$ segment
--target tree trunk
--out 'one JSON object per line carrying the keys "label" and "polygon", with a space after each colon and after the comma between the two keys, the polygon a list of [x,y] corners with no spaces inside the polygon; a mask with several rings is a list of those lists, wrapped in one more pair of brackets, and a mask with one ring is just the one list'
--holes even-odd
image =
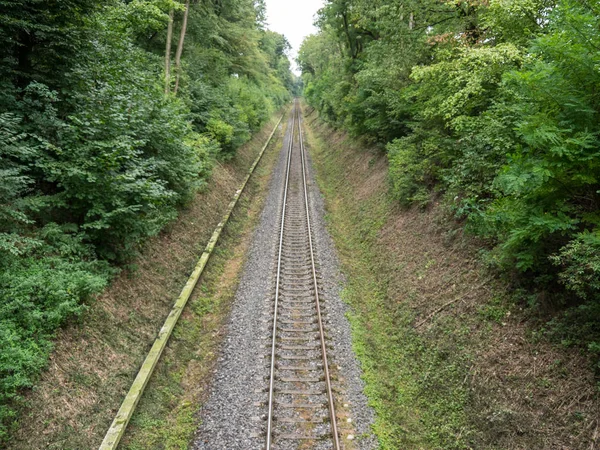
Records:
{"label": "tree trunk", "polygon": [[181,30],[177,49],[175,59],[175,63],[176,81],[175,83],[174,94],[177,94],[179,83],[180,75],[181,59],[186,31],[189,11],[190,5],[190,0],[186,0],[183,21]]}
{"label": "tree trunk", "polygon": [[166,44],[165,61],[165,95],[168,95],[170,91],[170,70],[171,48],[173,30],[173,26],[174,10],[172,7],[169,12],[169,19],[168,24]]}

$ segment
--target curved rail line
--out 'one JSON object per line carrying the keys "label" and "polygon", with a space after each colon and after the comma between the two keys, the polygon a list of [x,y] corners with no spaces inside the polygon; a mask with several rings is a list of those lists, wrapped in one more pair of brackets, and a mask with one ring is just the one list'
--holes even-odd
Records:
{"label": "curved rail line", "polygon": [[[341,450],[337,425],[333,391],[329,367],[321,301],[319,294],[320,287],[315,259],[306,176],[306,160],[299,107],[296,99],[292,114],[292,126],[289,139],[277,260],[271,350],[266,441],[266,449],[281,448],[331,448]],[[294,140],[297,130],[298,139]]]}

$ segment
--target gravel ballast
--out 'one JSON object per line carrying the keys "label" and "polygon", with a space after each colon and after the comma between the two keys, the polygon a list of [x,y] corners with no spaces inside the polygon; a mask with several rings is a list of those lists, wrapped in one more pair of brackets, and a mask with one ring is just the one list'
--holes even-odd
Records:
{"label": "gravel ballast", "polygon": [[[278,244],[287,151],[292,121],[290,117],[279,158],[270,182],[267,198],[245,264],[228,323],[224,342],[212,383],[210,395],[200,414],[201,424],[192,448],[199,450],[247,450],[264,448],[264,418],[267,408],[264,404],[268,385],[270,341],[269,336],[272,319],[271,303],[273,299],[275,267]],[[333,243],[326,229],[324,204],[316,183],[308,155],[307,179],[313,234],[317,262],[322,280],[322,295],[326,302],[326,330],[331,348],[328,353],[330,364],[338,367],[340,378],[336,383],[338,403],[349,405],[342,438],[350,447],[367,450],[376,448],[376,441],[369,429],[375,417],[364,395],[359,365],[352,350],[350,326],[345,316],[347,307],[339,297],[343,281]],[[362,438],[348,440],[348,433]],[[348,432],[348,423],[354,428]]]}

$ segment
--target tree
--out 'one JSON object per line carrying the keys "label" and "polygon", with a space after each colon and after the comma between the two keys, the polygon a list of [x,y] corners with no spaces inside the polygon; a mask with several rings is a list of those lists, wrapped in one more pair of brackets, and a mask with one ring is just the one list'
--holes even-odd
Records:
{"label": "tree", "polygon": [[171,51],[172,37],[173,31],[174,9],[170,7],[169,14],[169,19],[168,24],[166,41],[165,60],[165,95],[168,95],[170,91],[170,69]]}
{"label": "tree", "polygon": [[175,64],[176,80],[174,89],[174,93],[176,96],[179,86],[180,75],[181,67],[181,59],[187,27],[188,18],[190,6],[190,0],[186,0],[183,18],[178,44],[175,57]]}

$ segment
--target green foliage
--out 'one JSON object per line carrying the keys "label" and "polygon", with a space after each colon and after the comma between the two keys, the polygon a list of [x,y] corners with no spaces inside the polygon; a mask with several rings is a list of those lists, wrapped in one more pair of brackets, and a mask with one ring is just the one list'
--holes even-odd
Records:
{"label": "green foliage", "polygon": [[[286,53],[289,45],[282,35],[264,29],[260,21],[260,4],[249,0],[238,2],[220,2],[220,6],[205,2],[196,3],[191,10],[184,56],[187,76],[183,88],[188,95],[187,102],[196,131],[210,135],[220,144],[222,150],[221,157],[230,158],[240,146],[249,140],[251,133],[257,130],[273,112],[290,99],[291,81],[290,63]],[[152,42],[148,45],[162,57],[164,41],[160,40],[158,47]]]}
{"label": "green foliage", "polygon": [[0,222],[2,229],[2,245],[2,250],[18,256],[21,252],[21,246],[27,247],[27,240],[16,233],[20,226],[27,225],[31,221],[23,211],[24,206],[21,197],[33,182],[32,178],[28,176],[23,166],[19,164],[19,160],[32,158],[35,152],[25,144],[26,135],[19,130],[20,121],[18,117],[9,113],[1,113],[0,118]]}
{"label": "green foliage", "polygon": [[393,195],[404,206],[415,204],[423,206],[429,202],[430,194],[430,189],[434,187],[439,180],[439,170],[441,154],[440,148],[443,140],[443,136],[428,136],[421,134],[415,134],[408,137],[395,140],[387,145],[390,166],[389,167]]}
{"label": "green foliage", "polygon": [[0,3],[0,59],[4,62],[0,66],[0,78],[4,86],[7,80],[21,88],[33,81],[52,83],[60,81],[60,76],[77,60],[73,57],[73,52],[83,40],[87,39],[86,29],[83,25],[86,18],[97,8],[108,1],[76,0],[47,2],[27,0],[5,0]]}
{"label": "green foliage", "polygon": [[[0,261],[0,357],[0,417],[4,423],[14,416],[13,406],[19,400],[22,389],[32,386],[34,378],[43,367],[52,348],[51,340],[56,329],[72,316],[80,314],[83,310],[82,304],[106,285],[110,271],[107,264],[95,258],[93,247],[83,242],[83,236],[73,227],[49,224],[38,232],[29,249],[21,245],[18,254],[8,253],[4,247]],[[0,428],[0,438],[5,437],[5,428]]]}
{"label": "green foliage", "polygon": [[498,42],[509,42],[524,48],[529,44],[530,40],[543,31],[546,20],[547,13],[557,4],[557,0],[491,0],[488,7],[482,13],[482,26],[493,30],[493,37]]}
{"label": "green foliage", "polygon": [[598,226],[598,171],[600,162],[598,127],[595,120],[599,106],[596,93],[600,80],[592,67],[599,62],[594,42],[600,42],[598,34],[588,27],[598,25],[597,18],[572,4],[566,3],[553,13],[550,32],[534,40],[532,48],[534,55],[520,71],[506,74],[506,87],[516,94],[514,105],[518,143],[508,158],[508,164],[500,170],[495,183],[500,191],[500,197],[490,206],[490,218],[502,236],[503,256],[515,259],[518,269],[523,270],[548,266],[547,258],[583,229],[593,230]]}
{"label": "green foliage", "polygon": [[[106,42],[99,39],[93,47],[85,52],[85,57],[69,75],[69,81],[78,88],[71,99],[76,105],[71,114],[57,132],[59,143],[44,152],[37,164],[46,175],[46,181],[60,185],[40,213],[47,217],[68,208],[71,218],[75,218],[90,239],[101,251],[102,256],[110,258],[125,256],[147,237],[156,234],[168,222],[176,217],[176,205],[189,198],[196,186],[206,160],[201,160],[193,149],[186,145],[184,139],[191,131],[186,119],[186,111],[176,100],[164,100],[162,90],[153,72],[141,69],[159,63],[109,30],[106,34]],[[126,60],[118,57],[123,53],[130,55]]]}
{"label": "green foliage", "polygon": [[594,233],[585,232],[580,234],[561,249],[559,254],[551,256],[553,263],[562,268],[560,275],[560,279],[566,286],[570,290],[574,292],[583,299],[592,299],[596,297],[600,294],[600,236],[598,232]]}
{"label": "green foliage", "polygon": [[234,127],[228,123],[216,118],[211,118],[206,125],[206,128],[209,135],[220,144],[222,148],[227,148],[231,146],[234,136]]}
{"label": "green foliage", "polygon": [[179,93],[165,95],[164,72],[166,29],[171,8],[175,17],[173,47],[177,46],[184,10],[183,3],[173,0],[35,1],[11,0],[0,3],[0,160],[0,442],[4,439],[23,389],[31,386],[45,365],[56,329],[82,312],[90,298],[104,289],[116,267],[130,260],[149,237],[157,234],[176,217],[180,206],[191,199],[198,188],[207,182],[214,158],[230,157],[289,97],[294,84],[287,53],[289,45],[283,36],[264,29],[264,4],[252,0],[209,2],[192,2],[179,75]]}
{"label": "green foliage", "polygon": [[495,97],[503,74],[509,70],[518,66],[522,59],[520,50],[512,44],[502,44],[489,48],[459,48],[448,50],[440,50],[436,55],[437,62],[431,65],[415,67],[410,77],[416,82],[414,97],[418,105],[418,113],[425,121],[443,121],[446,127],[460,131],[469,117],[476,116],[487,110]]}
{"label": "green foliage", "polygon": [[[380,0],[329,0],[319,14],[319,33],[306,39],[299,54],[307,100],[330,123],[386,145],[390,163],[391,194],[404,206],[428,204],[433,192],[442,193],[447,206],[471,233],[485,239],[488,263],[506,274],[515,287],[525,288],[565,308],[594,309],[599,299],[596,256],[600,223],[600,126],[597,119],[600,112],[600,53],[600,16],[597,2],[578,2],[571,0],[506,0],[445,2]],[[599,321],[579,315],[583,329],[592,330]],[[577,345],[586,345],[582,334]]]}

